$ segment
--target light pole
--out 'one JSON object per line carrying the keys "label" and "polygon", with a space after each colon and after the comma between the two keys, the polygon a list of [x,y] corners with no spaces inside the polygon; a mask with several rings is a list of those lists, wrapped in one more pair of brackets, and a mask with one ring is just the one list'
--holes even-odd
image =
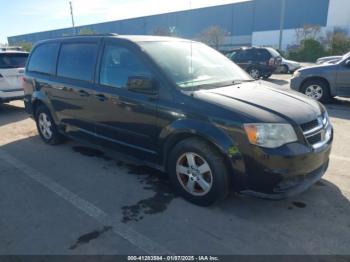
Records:
{"label": "light pole", "polygon": [[72,22],[73,34],[76,35],[76,30],[74,21],[74,17],[72,3],[70,0],[69,5],[70,3],[70,8],[71,18]]}
{"label": "light pole", "polygon": [[280,27],[279,44],[279,50],[282,50],[283,35],[285,19],[286,0],[281,0],[281,5],[280,22]]}

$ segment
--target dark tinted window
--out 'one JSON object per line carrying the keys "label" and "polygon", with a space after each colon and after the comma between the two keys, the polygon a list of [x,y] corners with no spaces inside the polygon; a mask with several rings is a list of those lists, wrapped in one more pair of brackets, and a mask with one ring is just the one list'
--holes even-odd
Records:
{"label": "dark tinted window", "polygon": [[51,74],[53,73],[55,66],[56,58],[59,45],[58,43],[49,43],[51,44],[46,44],[40,45],[34,49],[33,53],[32,53],[28,67],[28,70],[42,73]]}
{"label": "dark tinted window", "polygon": [[87,81],[91,81],[93,78],[93,74],[96,62],[97,44],[93,43],[70,43],[68,44],[62,44],[60,52],[57,71],[57,75],[68,78]]}
{"label": "dark tinted window", "polygon": [[226,56],[232,60],[234,60],[238,53],[238,51],[234,51],[232,52],[227,54]]}
{"label": "dark tinted window", "polygon": [[20,54],[14,53],[6,53],[4,54],[0,54],[0,67],[1,69],[18,68],[23,68],[25,65],[28,55],[29,54],[18,53]]}
{"label": "dark tinted window", "polygon": [[232,57],[231,58],[235,60],[241,60],[245,59],[245,58],[246,51],[244,50],[239,50],[237,51],[236,51],[235,55]]}
{"label": "dark tinted window", "polygon": [[271,58],[271,54],[265,49],[258,49],[257,52],[258,60],[261,61],[266,61],[270,59]]}
{"label": "dark tinted window", "polygon": [[243,61],[247,60],[251,60],[255,57],[254,56],[255,53],[253,49],[245,49],[247,50],[242,50],[236,55],[235,59]]}
{"label": "dark tinted window", "polygon": [[102,60],[100,76],[100,84],[121,88],[125,88],[127,84],[128,80],[130,76],[137,77],[150,77],[150,73],[148,69],[144,66],[137,56],[127,49],[125,48],[113,45],[107,45],[105,48]]}

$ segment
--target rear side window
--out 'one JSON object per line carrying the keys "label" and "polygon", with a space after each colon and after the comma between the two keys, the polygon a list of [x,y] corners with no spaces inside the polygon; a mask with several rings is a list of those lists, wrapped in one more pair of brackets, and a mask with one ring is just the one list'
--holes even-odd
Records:
{"label": "rear side window", "polygon": [[0,69],[22,68],[25,66],[28,56],[28,54],[24,54],[20,53],[19,54],[15,53],[6,53],[4,54],[0,54]]}
{"label": "rear side window", "polygon": [[53,74],[54,72],[56,59],[59,45],[58,43],[51,43],[47,44],[42,44],[35,48],[31,56],[28,66],[28,70],[34,72],[42,73],[47,74]]}
{"label": "rear side window", "polygon": [[257,51],[258,60],[260,61],[266,61],[270,59],[271,58],[271,54],[265,49],[260,49],[258,50]]}
{"label": "rear side window", "polygon": [[60,52],[57,71],[57,75],[59,76],[77,80],[90,81],[93,79],[93,74],[95,67],[96,61],[97,47],[97,43],[68,43],[66,44],[62,44]]}

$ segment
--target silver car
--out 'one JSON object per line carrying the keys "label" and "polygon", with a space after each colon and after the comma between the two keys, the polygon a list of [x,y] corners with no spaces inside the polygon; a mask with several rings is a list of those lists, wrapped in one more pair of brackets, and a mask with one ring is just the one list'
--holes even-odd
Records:
{"label": "silver car", "polygon": [[15,100],[23,99],[24,95],[23,89],[21,85],[21,81],[23,76],[25,64],[28,57],[28,52],[12,51],[0,51],[0,104],[4,102],[9,102]]}
{"label": "silver car", "polygon": [[350,54],[346,54],[337,62],[300,69],[295,72],[291,81],[291,88],[304,94],[314,99],[322,102],[326,102],[332,97],[337,96],[350,97]]}

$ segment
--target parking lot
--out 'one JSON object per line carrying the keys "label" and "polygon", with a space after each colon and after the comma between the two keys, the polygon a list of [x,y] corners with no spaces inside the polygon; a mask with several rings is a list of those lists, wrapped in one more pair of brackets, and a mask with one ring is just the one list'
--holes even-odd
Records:
{"label": "parking lot", "polygon": [[[337,98],[327,106],[335,131],[335,137],[330,166],[323,180],[319,182],[308,191],[296,197],[281,201],[270,201],[232,193],[228,200],[221,204],[210,208],[202,208],[189,203],[173,194],[166,175],[152,169],[135,165],[113,155],[109,155],[88,146],[70,140],[59,146],[50,146],[43,143],[37,133],[34,121],[27,116],[20,101],[1,106],[0,118],[0,254],[173,254],[339,254],[350,254],[350,173],[350,100]],[[274,75],[269,81],[288,88],[289,75]]]}

